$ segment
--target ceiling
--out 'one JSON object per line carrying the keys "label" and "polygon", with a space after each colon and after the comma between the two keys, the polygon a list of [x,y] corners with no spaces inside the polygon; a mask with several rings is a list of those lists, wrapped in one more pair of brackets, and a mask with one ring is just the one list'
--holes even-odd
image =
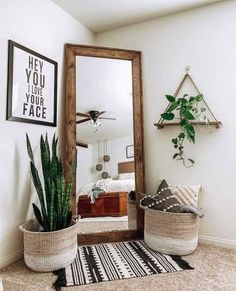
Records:
{"label": "ceiling", "polygon": [[82,23],[94,33],[98,33],[109,30],[122,27],[155,18],[159,16],[170,14],[189,9],[216,2],[223,1],[221,0],[122,0],[124,1],[118,0],[52,0],[76,19]]}

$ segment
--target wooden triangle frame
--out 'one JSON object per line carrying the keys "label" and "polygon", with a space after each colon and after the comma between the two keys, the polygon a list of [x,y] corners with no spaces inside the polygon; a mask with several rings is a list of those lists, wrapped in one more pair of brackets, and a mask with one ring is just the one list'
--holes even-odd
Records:
{"label": "wooden triangle frame", "polygon": [[[184,83],[188,78],[198,93],[199,94],[201,94],[197,86],[190,75],[188,71],[190,70],[190,67],[188,66],[185,67],[186,72],[183,78],[175,92],[173,96],[176,97],[180,91]],[[201,125],[213,125],[217,128],[220,128],[222,125],[221,121],[218,121],[206,102],[204,98],[203,101],[206,107],[209,111],[214,120],[215,121],[209,121],[208,123],[202,122],[193,122],[190,124]],[[161,117],[158,122],[159,123],[154,123],[154,126],[157,126],[158,129],[162,129],[165,126],[173,126],[180,125],[180,122],[164,122],[164,119]],[[168,109],[170,105],[170,104],[166,107],[165,111],[166,113]]]}

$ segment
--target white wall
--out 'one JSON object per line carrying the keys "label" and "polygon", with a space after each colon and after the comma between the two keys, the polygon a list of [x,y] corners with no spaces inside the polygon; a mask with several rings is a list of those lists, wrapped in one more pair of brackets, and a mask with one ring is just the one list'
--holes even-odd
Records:
{"label": "white wall", "polygon": [[[93,43],[93,34],[52,2],[48,0],[43,0],[39,1],[33,0],[0,0],[0,97],[1,101],[0,112],[0,159],[1,163],[0,170],[0,258],[0,267],[12,261],[21,255],[22,246],[22,235],[17,227],[24,222],[32,215],[30,180],[29,169],[29,160],[26,152],[25,133],[29,134],[34,148],[38,146],[40,134],[47,132],[51,136],[57,129],[62,133],[63,120],[64,116],[63,85],[64,44],[68,42],[73,43],[84,43],[89,44]],[[58,128],[15,122],[5,121],[6,111],[7,71],[8,39],[11,39],[44,55],[58,62]]]}
{"label": "white wall", "polygon": [[[236,122],[235,118],[236,96],[236,1],[224,1],[220,3],[181,13],[160,18],[155,20],[100,34],[95,37],[97,45],[141,50],[143,54],[143,88],[145,159],[146,171],[146,184],[148,192],[152,193],[156,190],[158,179],[165,178],[171,183],[202,184],[205,190],[201,197],[200,202],[205,211],[205,216],[201,223],[200,235],[207,241],[227,244],[236,247],[236,194],[235,190],[236,158],[235,152],[236,146]],[[177,162],[172,160],[173,149],[170,140],[178,132],[175,128],[156,129],[152,124],[158,121],[160,114],[165,108],[167,104],[164,95],[175,91],[182,77],[186,65],[190,65],[192,69],[190,73],[198,85],[216,116],[223,121],[223,127],[219,129],[213,129],[211,134],[197,131],[196,145],[185,148],[195,160],[196,164],[193,168],[187,169]]]}
{"label": "white wall", "polygon": [[77,190],[82,186],[92,182],[96,180],[93,179],[93,169],[94,165],[93,156],[93,145],[89,144],[88,147],[89,148],[78,147],[77,164],[77,174],[76,178]]}
{"label": "white wall", "polygon": [[107,154],[110,155],[110,161],[105,163],[104,164],[103,157],[104,153],[103,148],[103,143],[104,142],[100,141],[99,154],[99,161],[103,166],[103,170],[98,172],[99,171],[96,171],[95,167],[98,162],[98,145],[93,143],[92,147],[93,151],[92,170],[93,175],[92,179],[94,179],[91,181],[96,181],[103,178],[100,177],[103,171],[109,172],[108,173],[111,178],[117,178],[118,174],[118,163],[121,162],[130,161],[134,160],[130,158],[128,160],[126,157],[126,146],[128,145],[132,145],[133,143],[133,137],[134,136],[130,135],[129,136],[125,136],[118,138],[108,139],[107,142]]}

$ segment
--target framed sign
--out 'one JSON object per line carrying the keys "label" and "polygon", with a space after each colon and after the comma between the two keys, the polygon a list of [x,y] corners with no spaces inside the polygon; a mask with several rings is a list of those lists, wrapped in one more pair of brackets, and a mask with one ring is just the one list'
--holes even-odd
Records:
{"label": "framed sign", "polygon": [[57,116],[57,62],[56,62],[33,51],[13,41],[9,40],[8,55],[8,74],[7,97],[7,120],[45,125],[52,126],[56,126]]}
{"label": "framed sign", "polygon": [[134,145],[130,145],[126,146],[126,158],[133,158],[134,156]]}

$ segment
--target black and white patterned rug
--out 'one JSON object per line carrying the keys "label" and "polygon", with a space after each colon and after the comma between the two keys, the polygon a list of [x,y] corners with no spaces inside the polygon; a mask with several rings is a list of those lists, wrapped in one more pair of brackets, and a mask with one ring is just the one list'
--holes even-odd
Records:
{"label": "black and white patterned rug", "polygon": [[64,269],[57,271],[58,278],[54,285],[55,289],[60,291],[60,287],[71,286],[75,286],[106,281],[111,281],[115,280],[146,276],[160,273],[164,273],[180,271],[188,269],[193,269],[188,263],[179,256],[161,254],[152,250],[146,245],[144,241],[127,241],[129,242],[110,243],[95,245],[78,247],[78,253],[74,262],[69,266]]}

